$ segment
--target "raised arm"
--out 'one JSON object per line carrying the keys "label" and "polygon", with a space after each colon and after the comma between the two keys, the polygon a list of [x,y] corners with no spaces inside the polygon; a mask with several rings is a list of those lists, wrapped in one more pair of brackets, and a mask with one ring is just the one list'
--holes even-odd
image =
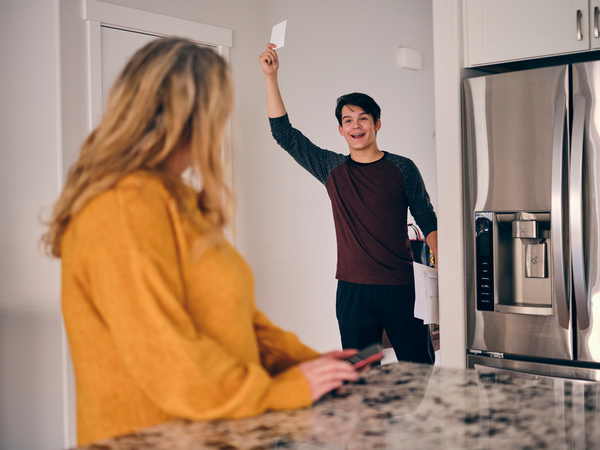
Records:
{"label": "raised arm", "polygon": [[259,58],[260,64],[265,76],[267,100],[267,109],[269,118],[277,118],[285,115],[286,111],[278,84],[277,75],[279,67],[279,62],[277,54],[274,48],[277,46],[273,44],[267,44],[266,51],[261,54]]}
{"label": "raised arm", "polygon": [[267,108],[272,134],[277,143],[287,152],[303,167],[324,184],[327,182],[330,173],[333,169],[346,161],[347,157],[316,146],[298,130],[292,127],[287,114],[278,85],[277,77],[279,66],[279,60],[273,44],[267,44],[266,50],[258,57],[265,76],[267,99]]}

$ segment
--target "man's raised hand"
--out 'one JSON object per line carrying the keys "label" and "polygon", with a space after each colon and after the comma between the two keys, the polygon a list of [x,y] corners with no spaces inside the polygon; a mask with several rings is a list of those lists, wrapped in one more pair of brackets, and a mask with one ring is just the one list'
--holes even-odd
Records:
{"label": "man's raised hand", "polygon": [[270,43],[266,45],[266,51],[261,54],[259,58],[260,64],[265,76],[269,76],[276,75],[279,67],[279,63],[277,54],[275,50],[276,45]]}

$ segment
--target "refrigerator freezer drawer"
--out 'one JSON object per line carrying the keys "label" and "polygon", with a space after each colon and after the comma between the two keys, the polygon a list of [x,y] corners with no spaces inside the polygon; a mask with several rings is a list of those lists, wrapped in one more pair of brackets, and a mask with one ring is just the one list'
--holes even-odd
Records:
{"label": "refrigerator freezer drawer", "polygon": [[598,369],[548,364],[544,363],[509,359],[505,358],[497,358],[479,355],[467,354],[467,361],[468,368],[475,368],[476,365],[500,370],[531,374],[538,376],[565,379],[573,380],[594,381],[600,381],[600,365]]}

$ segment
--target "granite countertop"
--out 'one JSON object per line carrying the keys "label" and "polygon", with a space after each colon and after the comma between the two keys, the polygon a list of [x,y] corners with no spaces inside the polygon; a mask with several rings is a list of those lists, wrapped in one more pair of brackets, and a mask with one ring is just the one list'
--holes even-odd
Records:
{"label": "granite countertop", "polygon": [[357,383],[347,386],[344,395],[329,394],[309,409],[273,412],[249,419],[208,422],[175,421],[143,430],[134,434],[100,442],[80,448],[90,450],[116,450],[149,449],[189,450],[196,449],[226,450],[293,449],[303,450],[342,449],[498,449],[576,449],[593,448],[600,444],[600,383],[553,379],[515,373],[449,369],[401,362],[372,369],[364,374]]}

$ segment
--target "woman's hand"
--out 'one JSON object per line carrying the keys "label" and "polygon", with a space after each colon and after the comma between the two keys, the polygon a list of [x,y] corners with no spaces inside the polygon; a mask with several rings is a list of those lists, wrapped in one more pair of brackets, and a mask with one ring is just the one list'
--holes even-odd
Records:
{"label": "woman's hand", "polygon": [[279,63],[277,54],[274,48],[277,46],[274,44],[267,44],[266,51],[261,54],[259,58],[260,64],[265,76],[269,76],[276,75],[279,67]]}
{"label": "woman's hand", "polygon": [[351,364],[343,360],[356,354],[358,350],[350,349],[342,351],[335,351],[327,353],[313,360],[302,363],[298,366],[308,381],[310,388],[313,402],[317,400],[327,393],[335,389],[342,387],[345,381],[354,381],[358,378],[358,374]]}

